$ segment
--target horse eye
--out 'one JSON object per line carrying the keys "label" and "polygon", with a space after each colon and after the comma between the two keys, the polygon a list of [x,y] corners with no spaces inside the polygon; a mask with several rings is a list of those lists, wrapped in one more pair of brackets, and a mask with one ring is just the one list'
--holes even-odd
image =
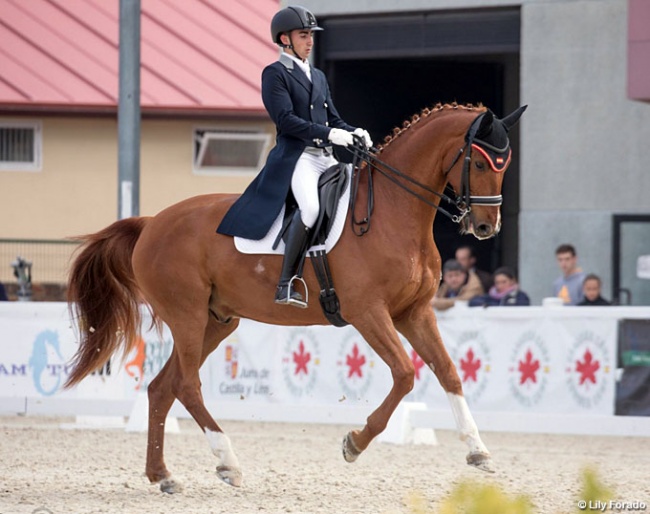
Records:
{"label": "horse eye", "polygon": [[485,168],[485,163],[481,161],[476,161],[475,163],[475,167],[479,170],[484,170]]}

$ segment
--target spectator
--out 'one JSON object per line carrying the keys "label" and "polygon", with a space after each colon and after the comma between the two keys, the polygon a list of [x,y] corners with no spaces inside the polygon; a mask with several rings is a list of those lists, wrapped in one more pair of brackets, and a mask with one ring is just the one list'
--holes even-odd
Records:
{"label": "spectator", "polygon": [[584,297],[582,301],[576,304],[580,306],[608,306],[612,303],[604,299],[601,295],[601,280],[599,276],[594,274],[588,274],[584,279],[582,286],[583,295]]}
{"label": "spectator", "polygon": [[472,298],[477,295],[483,294],[481,283],[477,275],[472,272],[467,272],[463,266],[455,259],[451,259],[446,261],[443,267],[443,282],[440,286],[435,296],[432,300],[432,306],[438,310],[446,310],[453,307],[457,300],[469,301]]}
{"label": "spectator", "polygon": [[530,305],[530,300],[527,294],[520,290],[515,273],[509,267],[500,267],[494,273],[494,285],[487,294],[476,296],[470,300],[469,306],[481,306],[485,307],[492,306],[526,306]]}
{"label": "spectator", "polygon": [[586,274],[578,267],[576,250],[571,244],[562,244],[555,251],[558,264],[562,272],[562,276],[558,277],[553,284],[553,292],[554,296],[561,298],[565,305],[576,305],[583,299],[582,284]]}
{"label": "spectator", "polygon": [[493,284],[493,278],[492,274],[486,271],[477,269],[476,265],[477,259],[474,247],[468,244],[466,244],[458,247],[455,252],[455,259],[469,272],[474,272],[480,280],[484,291],[489,291]]}
{"label": "spectator", "polygon": [[0,301],[8,301],[8,297],[4,286],[1,282],[0,284]]}

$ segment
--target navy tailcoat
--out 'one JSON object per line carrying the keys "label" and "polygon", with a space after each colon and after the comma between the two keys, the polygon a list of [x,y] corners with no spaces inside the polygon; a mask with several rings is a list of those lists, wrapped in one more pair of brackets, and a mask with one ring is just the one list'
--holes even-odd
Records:
{"label": "navy tailcoat", "polygon": [[292,59],[283,54],[279,60],[266,67],[262,74],[262,96],[265,107],[276,126],[276,145],[270,152],[265,166],[241,196],[228,211],[217,229],[218,233],[257,240],[265,236],[284,205],[290,190],[292,175],[299,157],[307,146],[316,147],[330,146],[328,136],[331,128],[338,128],[354,132],[355,127],[349,125],[341,119],[333,103],[325,74],[321,70],[311,67],[311,81]]}

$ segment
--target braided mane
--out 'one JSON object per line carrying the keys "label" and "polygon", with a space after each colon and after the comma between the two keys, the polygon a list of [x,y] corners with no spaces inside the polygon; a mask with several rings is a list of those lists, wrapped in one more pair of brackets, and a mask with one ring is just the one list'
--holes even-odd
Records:
{"label": "braided mane", "polygon": [[403,122],[402,127],[395,127],[391,134],[390,134],[384,138],[383,144],[377,146],[377,153],[380,153],[397,138],[403,134],[414,125],[423,119],[441,112],[449,110],[462,110],[482,112],[487,109],[481,104],[476,105],[470,104],[460,105],[455,102],[449,104],[445,104],[437,103],[433,108],[425,108],[418,114],[414,114],[410,119]]}

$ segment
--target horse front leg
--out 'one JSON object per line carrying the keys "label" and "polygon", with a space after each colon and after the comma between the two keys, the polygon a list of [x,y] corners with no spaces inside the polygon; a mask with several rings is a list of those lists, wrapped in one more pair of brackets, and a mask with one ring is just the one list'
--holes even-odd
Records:
{"label": "horse front leg", "polygon": [[362,451],[366,449],[372,440],[386,428],[389,419],[401,401],[413,389],[415,372],[413,365],[402,345],[388,312],[384,309],[369,310],[362,319],[352,322],[355,327],[373,349],[390,368],[393,380],[393,386],[385,399],[377,409],[371,413],[364,428],[360,431],[354,430],[348,433],[343,441],[343,456],[347,462],[354,462]]}
{"label": "horse front leg", "polygon": [[434,373],[447,395],[454,416],[460,439],[466,443],[469,449],[467,464],[488,472],[494,472],[490,453],[481,439],[478,429],[463,394],[461,381],[455,366],[444,345],[438,329],[435,315],[430,306],[427,304],[411,312],[395,323],[396,327],[407,339],[416,352]]}

